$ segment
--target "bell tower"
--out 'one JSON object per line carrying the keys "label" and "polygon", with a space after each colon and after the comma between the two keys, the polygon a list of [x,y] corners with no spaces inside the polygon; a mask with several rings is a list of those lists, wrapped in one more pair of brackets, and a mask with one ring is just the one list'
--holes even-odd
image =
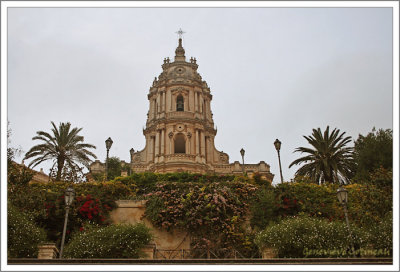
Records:
{"label": "bell tower", "polygon": [[[229,165],[229,155],[215,148],[214,141],[217,131],[214,127],[213,115],[211,109],[212,96],[208,84],[202,78],[198,72],[198,66],[196,58],[191,57],[187,62],[182,42],[183,31],[179,30],[178,46],[175,51],[174,62],[167,57],[163,61],[161,74],[155,78],[148,92],[149,110],[147,116],[146,126],[143,132],[146,139],[146,144],[143,150],[135,152],[131,150],[131,169],[136,172],[157,172],[161,173],[186,171],[194,173],[214,173],[227,174],[242,173],[242,168],[238,162]],[[267,174],[271,181],[273,176],[269,171],[269,165],[264,162],[254,165],[248,165],[254,167],[251,171]]]}

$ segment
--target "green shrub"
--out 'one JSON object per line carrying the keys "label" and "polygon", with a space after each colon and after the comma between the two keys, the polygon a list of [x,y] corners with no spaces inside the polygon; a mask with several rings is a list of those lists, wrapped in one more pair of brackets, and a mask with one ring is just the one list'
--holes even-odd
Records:
{"label": "green shrub", "polygon": [[[280,184],[274,188],[276,199],[277,217],[282,218],[303,213],[310,216],[315,217],[327,218],[332,221],[338,220],[340,221],[344,219],[344,213],[343,208],[339,203],[336,195],[337,185],[320,185],[309,183],[299,183],[286,183]],[[380,187],[373,185],[352,184],[344,187],[348,190],[348,204],[349,220],[358,226],[364,228],[368,228],[373,224],[379,223],[384,216],[392,210],[392,187]]]}
{"label": "green shrub", "polygon": [[[277,250],[279,257],[347,257],[352,256],[351,246],[351,242],[346,224],[343,222],[330,222],[325,219],[306,217],[291,217],[269,226],[265,230],[258,234],[255,241],[259,248],[274,248]],[[355,250],[366,247],[368,244],[369,234],[358,227],[352,226],[352,234]]]}
{"label": "green shrub", "polygon": [[271,222],[276,220],[276,210],[277,212],[276,205],[275,196],[274,192],[272,188],[262,188],[261,190],[257,191],[256,195],[250,203],[250,209],[251,217],[250,221],[251,227],[257,230],[261,230],[265,229],[267,225]]}
{"label": "green shrub", "polygon": [[387,257],[387,252],[392,256],[393,244],[393,232],[392,215],[392,211],[385,216],[382,221],[376,224],[371,225],[370,230],[369,228],[370,234],[370,238],[369,242],[373,249],[377,250],[377,252],[382,252],[382,254],[376,254],[379,256]]}
{"label": "green shrub", "polygon": [[38,244],[42,242],[46,241],[46,235],[45,231],[34,224],[33,220],[27,215],[17,210],[16,208],[9,204],[7,213],[8,217],[8,251],[9,257],[14,258],[32,258],[37,257],[38,251]]}
{"label": "green shrub", "polygon": [[248,235],[244,233],[242,226],[245,222],[248,211],[249,202],[259,187],[252,184],[233,181],[228,182],[221,182],[205,183],[197,182],[189,183],[170,182],[158,183],[155,190],[151,193],[147,195],[148,199],[145,214],[148,219],[150,219],[154,226],[167,230],[176,229],[183,229],[189,232],[192,236],[192,244],[193,248],[202,248],[206,246],[213,249],[235,249],[245,254],[252,248],[248,243]]}
{"label": "green shrub", "polygon": [[69,258],[139,258],[141,254],[140,250],[142,247],[150,242],[152,238],[150,231],[144,224],[131,225],[125,224],[119,225],[111,225],[106,227],[88,226],[81,232],[75,234],[65,248],[64,257]]}

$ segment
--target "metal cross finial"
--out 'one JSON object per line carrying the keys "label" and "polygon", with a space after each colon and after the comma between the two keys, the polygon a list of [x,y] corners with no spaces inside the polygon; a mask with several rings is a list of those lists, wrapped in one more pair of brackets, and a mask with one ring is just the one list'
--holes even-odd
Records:
{"label": "metal cross finial", "polygon": [[184,32],[180,27],[179,31],[175,32],[176,33],[179,35],[179,39],[181,39],[183,34],[187,32]]}

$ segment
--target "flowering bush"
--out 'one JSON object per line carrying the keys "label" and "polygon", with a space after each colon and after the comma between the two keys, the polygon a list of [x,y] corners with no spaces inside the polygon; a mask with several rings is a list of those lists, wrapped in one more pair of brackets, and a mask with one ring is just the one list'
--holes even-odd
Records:
{"label": "flowering bush", "polygon": [[35,225],[35,224],[31,218],[25,214],[20,212],[14,207],[10,204],[8,204],[8,209],[7,213],[8,217],[8,223],[7,227],[8,231],[7,235],[8,249],[8,257],[15,258],[32,258],[37,257],[38,251],[38,244],[42,242],[46,241],[46,234],[44,230]]}
{"label": "flowering bush", "polygon": [[249,201],[257,189],[256,186],[246,183],[231,181],[233,182],[199,183],[190,182],[184,183],[158,183],[155,191],[147,195],[148,199],[145,213],[146,217],[150,219],[155,226],[169,230],[173,228],[178,228],[188,230],[194,237],[193,248],[211,247],[215,248],[240,247],[246,242],[246,237],[240,237],[237,234],[245,232],[242,227],[245,220]]}
{"label": "flowering bush", "polygon": [[135,225],[111,225],[106,227],[86,226],[85,230],[77,233],[71,238],[70,242],[66,245],[64,253],[64,258],[139,258],[141,254],[140,249],[151,241],[152,237],[148,228],[143,224],[139,224]]}
{"label": "flowering bush", "polygon": [[[370,238],[369,242],[374,249],[378,250],[378,252],[389,252],[390,256],[392,256],[393,246],[393,231],[392,216],[392,212],[389,212],[382,221],[376,224],[372,224],[369,229],[370,234]],[[377,254],[377,256],[383,256],[387,257],[387,254]]]}
{"label": "flowering bush", "polygon": [[[266,248],[274,248],[277,250],[279,257],[347,257],[352,256],[351,245],[351,241],[347,227],[344,222],[330,222],[325,219],[306,217],[289,217],[268,227],[257,235],[255,242],[261,249]],[[369,239],[369,234],[356,226],[351,226],[352,234],[355,250],[359,249],[367,246]]]}

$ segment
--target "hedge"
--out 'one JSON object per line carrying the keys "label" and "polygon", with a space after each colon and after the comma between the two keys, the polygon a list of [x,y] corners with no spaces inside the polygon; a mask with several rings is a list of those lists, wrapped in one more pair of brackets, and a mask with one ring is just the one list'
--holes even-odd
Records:
{"label": "hedge", "polygon": [[9,204],[7,212],[8,218],[8,226],[7,224],[8,232],[8,257],[15,258],[33,258],[37,257],[38,251],[38,244],[46,241],[46,232],[42,229],[37,226],[29,216],[21,212],[16,208]]}
{"label": "hedge", "polygon": [[[271,225],[257,235],[255,241],[259,248],[273,248],[277,250],[279,257],[292,257],[296,258],[309,257],[352,257],[351,241],[347,227],[344,222],[330,222],[325,219],[306,217],[291,217],[285,219],[280,222]],[[354,247],[356,250],[367,247],[369,240],[369,233],[355,226],[351,226]]]}
{"label": "hedge", "polygon": [[141,248],[150,242],[152,238],[150,231],[144,224],[131,225],[125,224],[119,225],[111,225],[106,227],[86,226],[82,231],[75,234],[65,248],[63,256],[66,258],[138,258],[142,255]]}

